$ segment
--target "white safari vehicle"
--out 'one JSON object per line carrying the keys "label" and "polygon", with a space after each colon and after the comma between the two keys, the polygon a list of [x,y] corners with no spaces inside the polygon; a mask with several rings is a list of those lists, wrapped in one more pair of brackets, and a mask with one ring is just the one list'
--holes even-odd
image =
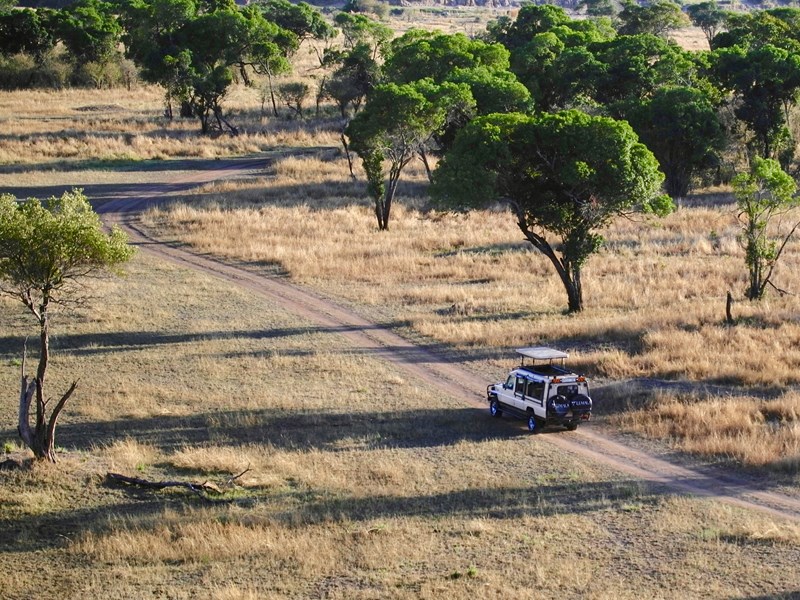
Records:
{"label": "white safari vehicle", "polygon": [[[487,396],[492,416],[501,417],[504,412],[527,420],[529,431],[536,432],[549,425],[565,426],[569,430],[575,430],[580,422],[590,420],[592,405],[586,378],[564,368],[564,362],[568,354],[554,349],[540,346],[516,349],[522,358],[520,366],[512,370],[504,383],[495,383],[487,387]],[[526,366],[526,358],[531,360]]]}

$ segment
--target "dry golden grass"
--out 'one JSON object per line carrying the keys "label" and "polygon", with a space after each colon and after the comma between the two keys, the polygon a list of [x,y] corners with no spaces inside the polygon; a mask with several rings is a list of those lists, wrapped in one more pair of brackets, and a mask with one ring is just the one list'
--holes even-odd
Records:
{"label": "dry golden grass", "polygon": [[[419,166],[409,169],[406,189],[416,195],[403,197],[395,208],[389,232],[378,232],[362,184],[351,182],[343,158],[330,155],[279,160],[268,179],[209,186],[180,204],[148,215],[149,223],[168,236],[174,236],[202,251],[252,263],[277,265],[297,281],[362,304],[390,320],[408,322],[418,333],[466,350],[490,350],[537,343],[557,344],[574,352],[580,365],[613,379],[646,376],[752,384],[777,385],[800,382],[800,329],[794,297],[772,294],[762,303],[748,303],[741,298],[746,276],[743,254],[738,245],[734,208],[730,203],[685,205],[662,222],[618,221],[606,231],[607,247],[586,264],[584,283],[587,309],[580,315],[562,315],[566,294],[546,259],[529,249],[508,213],[500,209],[452,216],[425,210],[424,175]],[[788,248],[775,278],[783,289],[800,289],[800,245],[795,240]],[[734,328],[723,325],[725,295],[729,289],[739,298],[733,310],[738,323]]]}
{"label": "dry golden grass", "polygon": [[720,456],[751,467],[767,467],[794,472],[800,467],[800,394],[792,391],[770,400],[749,396],[722,397],[656,392],[642,406],[641,399],[649,394],[637,393],[639,400],[633,409],[616,416],[613,420],[623,427],[655,439],[668,440],[683,451],[706,456]]}
{"label": "dry golden grass", "polygon": [[163,91],[159,88],[142,86],[129,91],[118,89],[99,95],[96,90],[67,90],[56,92],[30,91],[0,92],[0,111],[4,134],[3,144],[0,148],[0,164],[15,165],[33,163],[39,169],[47,171],[49,164],[82,161],[135,161],[184,157],[212,158],[261,152],[280,146],[304,147],[337,144],[339,135],[336,123],[323,121],[318,125],[288,121],[283,117],[276,119],[261,116],[259,88],[235,87],[226,102],[226,107],[233,115],[232,120],[241,130],[240,135],[198,136],[199,122],[192,119],[177,119],[170,121],[163,117]]}
{"label": "dry golden grass", "polygon": [[[124,279],[94,283],[100,301],[90,310],[55,318],[51,390],[56,390],[75,374],[84,375],[58,430],[61,463],[0,474],[0,580],[4,598],[25,598],[37,592],[62,598],[171,596],[229,598],[426,598],[525,597],[534,589],[539,597],[626,598],[660,597],[680,589],[682,597],[725,598],[742,594],[777,594],[800,587],[796,570],[797,532],[772,519],[696,499],[666,497],[644,485],[558,451],[542,437],[528,436],[520,423],[495,420],[410,378],[397,376],[380,360],[346,345],[336,333],[314,328],[223,282],[137,256]],[[224,504],[205,504],[184,491],[142,492],[105,484],[103,476],[108,469],[148,478],[223,481],[249,467]],[[0,386],[16,388],[18,340],[32,328],[13,302],[0,300],[0,321],[6,334],[0,347]],[[1,436],[13,440],[14,403],[0,404]]]}
{"label": "dry golden grass", "polygon": [[[234,287],[139,255],[123,280],[92,282],[97,301],[91,309],[55,316],[50,390],[54,394],[80,373],[81,383],[60,423],[60,463],[0,474],[0,588],[4,597],[115,598],[469,598],[496,597],[601,598],[722,598],[790,594],[800,589],[798,529],[774,519],[692,498],[675,498],[557,450],[541,438],[526,436],[521,424],[495,420],[410,378],[398,377],[385,362]],[[508,214],[498,210],[453,217],[426,210],[424,174],[417,164],[409,171],[389,232],[378,234],[362,183],[349,181],[343,159],[335,148],[318,156],[280,160],[264,180],[209,186],[169,210],[150,214],[151,225],[204,251],[285,271],[297,281],[353,303],[385,323],[406,322],[421,334],[456,346],[486,373],[502,374],[509,346],[548,342],[572,351],[580,366],[614,378],[647,375],[776,384],[796,382],[798,324],[793,299],[772,297],[763,304],[736,303],[737,327],[721,327],[725,291],[742,289],[742,263],[728,206],[687,206],[655,228],[621,221],[608,231],[609,248],[588,263],[586,278],[588,311],[580,316],[563,316],[564,294],[545,261],[525,247]],[[158,122],[159,92],[138,90],[109,100],[72,91],[53,99],[24,95],[0,95],[0,109],[7,117],[13,147],[3,159],[43,165],[4,171],[3,186],[45,182],[38,174],[70,154],[76,161],[177,156],[216,156],[276,146],[337,146],[336,134],[295,123],[264,123],[265,132],[197,141],[193,123],[168,128]],[[123,489],[103,482],[108,469],[149,478],[223,481],[249,468],[222,504],[207,504],[181,491],[153,493]],[[0,386],[18,389],[20,340],[36,331],[14,301],[0,297]],[[743,399],[741,427],[797,429],[797,396],[788,394],[777,400]],[[701,411],[699,398],[681,426],[704,435],[703,417],[723,415],[722,407]],[[15,402],[0,403],[0,439],[14,441]],[[780,272],[782,287],[797,289],[797,244]],[[86,116],[72,108],[99,103],[123,105],[124,110]],[[254,116],[257,97],[240,104]],[[50,118],[59,104],[72,107],[55,119]]]}

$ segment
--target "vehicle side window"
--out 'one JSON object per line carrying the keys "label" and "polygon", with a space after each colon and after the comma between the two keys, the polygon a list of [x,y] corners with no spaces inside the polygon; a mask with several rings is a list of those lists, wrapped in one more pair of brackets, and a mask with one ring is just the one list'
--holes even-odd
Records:
{"label": "vehicle side window", "polygon": [[504,385],[505,390],[506,389],[513,389],[515,384],[515,377],[511,374]]}
{"label": "vehicle side window", "polygon": [[531,381],[528,385],[527,396],[531,397],[541,403],[543,399],[545,384],[544,382],[539,382]]}
{"label": "vehicle side window", "polygon": [[522,395],[524,395],[527,381],[526,379],[521,377],[517,377],[516,382],[515,393]]}

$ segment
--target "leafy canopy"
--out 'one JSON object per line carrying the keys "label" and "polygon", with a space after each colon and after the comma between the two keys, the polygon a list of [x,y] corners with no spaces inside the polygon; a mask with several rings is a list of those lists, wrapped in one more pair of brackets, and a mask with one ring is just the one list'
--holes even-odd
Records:
{"label": "leafy canopy", "polygon": [[[439,164],[434,175],[432,194],[443,206],[453,209],[465,209],[483,206],[487,201],[506,200],[513,208],[520,228],[532,244],[552,261],[564,284],[572,311],[582,310],[580,271],[583,264],[601,245],[602,237],[598,231],[614,217],[636,209],[663,214],[672,209],[671,200],[658,194],[663,178],[656,160],[627,123],[571,110],[559,113],[530,116],[519,114],[497,114],[476,118],[460,132],[453,147]],[[559,240],[558,250],[547,238],[554,234]]]}
{"label": "leafy canopy", "polygon": [[0,195],[0,287],[4,292],[12,294],[34,309],[50,301],[65,301],[71,284],[80,278],[105,269],[112,268],[128,260],[133,255],[133,248],[127,244],[127,236],[115,227],[109,235],[104,232],[99,218],[81,191],[66,192],[61,198],[52,197],[44,204],[33,198],[19,202],[11,195]]}

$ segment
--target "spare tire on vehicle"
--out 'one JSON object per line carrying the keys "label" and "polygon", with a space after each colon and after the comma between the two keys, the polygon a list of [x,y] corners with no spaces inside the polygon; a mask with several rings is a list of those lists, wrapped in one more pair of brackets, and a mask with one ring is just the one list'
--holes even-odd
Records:
{"label": "spare tire on vehicle", "polygon": [[576,394],[569,398],[569,402],[570,408],[574,411],[587,411],[591,410],[592,406],[592,402],[591,398],[586,395],[582,394]]}

